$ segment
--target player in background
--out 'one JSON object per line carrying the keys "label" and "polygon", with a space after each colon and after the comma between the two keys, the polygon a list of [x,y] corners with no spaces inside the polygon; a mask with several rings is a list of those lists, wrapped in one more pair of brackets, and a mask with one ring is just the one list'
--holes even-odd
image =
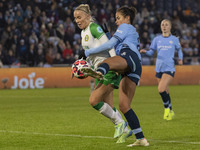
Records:
{"label": "player in background", "polygon": [[162,35],[160,35],[154,38],[151,44],[150,49],[149,51],[148,51],[144,49],[140,50],[140,53],[144,53],[149,56],[153,56],[154,52],[157,51],[157,55],[156,66],[155,70],[158,83],[158,89],[159,93],[161,96],[164,106],[164,114],[163,119],[168,120],[172,120],[174,116],[175,115],[173,109],[172,111],[171,99],[169,93],[169,86],[171,83],[174,77],[175,71],[175,64],[174,60],[175,50],[177,50],[179,59],[178,60],[178,64],[181,65],[183,64],[183,55],[179,41],[179,39],[171,34],[171,28],[172,26],[170,20],[166,19],[164,19],[161,23],[161,27]]}
{"label": "player in background", "polygon": [[[115,125],[115,129],[114,138],[118,138],[122,135],[124,131],[128,131],[127,123],[123,120],[121,115],[117,109],[113,106],[113,90],[114,88],[118,89],[121,78],[121,75],[119,75],[113,71],[111,71],[106,75],[104,80],[96,80],[97,87],[94,89],[90,96],[89,101],[93,108],[97,110],[103,115],[109,118]],[[82,29],[81,33],[82,41],[82,46],[84,50],[83,52],[88,50],[89,48],[93,48],[98,46],[108,41],[108,39],[106,35],[102,29],[98,24],[94,23],[94,21],[91,15],[89,5],[87,4],[82,4],[75,8],[74,15],[75,21],[80,29]],[[113,48],[111,50],[92,55],[86,58],[93,64],[95,70],[95,67],[96,69],[99,63],[100,63],[107,58],[111,56],[115,56],[116,54]]]}
{"label": "player in background", "polygon": [[131,103],[134,96],[137,85],[140,79],[141,74],[142,70],[141,61],[141,56],[139,50],[139,36],[135,28],[132,24],[134,20],[136,13],[136,9],[133,7],[128,7],[124,6],[117,9],[116,14],[116,24],[118,28],[111,39],[107,42],[98,47],[90,49],[84,52],[86,56],[91,56],[101,52],[105,52],[114,47],[116,51],[117,56],[111,57],[106,59],[98,66],[97,70],[90,68],[83,68],[82,71],[88,73],[88,75],[94,76],[101,79],[106,76],[109,70],[113,70],[117,72],[122,74],[123,78],[121,80],[119,88],[119,107],[121,111],[124,115],[131,129],[128,133],[125,133],[118,139],[122,141],[133,133],[135,134],[137,141],[132,144],[128,145],[129,147],[136,146],[149,146],[148,142],[145,138],[142,130],[140,126],[139,120],[137,116],[131,107]]}

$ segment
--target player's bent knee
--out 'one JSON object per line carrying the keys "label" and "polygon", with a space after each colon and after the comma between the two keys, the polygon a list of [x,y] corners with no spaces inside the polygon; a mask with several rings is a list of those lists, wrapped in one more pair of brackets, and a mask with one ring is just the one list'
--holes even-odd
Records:
{"label": "player's bent knee", "polygon": [[124,114],[130,109],[130,106],[125,103],[119,103],[119,107],[120,111]]}
{"label": "player's bent knee", "polygon": [[158,87],[158,92],[161,93],[167,90],[165,89],[167,88],[162,87]]}
{"label": "player's bent knee", "polygon": [[93,106],[97,105],[99,102],[94,100],[96,99],[94,98],[90,98],[89,101],[90,105]]}
{"label": "player's bent knee", "polygon": [[99,103],[94,101],[89,101],[90,105],[93,106],[97,105]]}

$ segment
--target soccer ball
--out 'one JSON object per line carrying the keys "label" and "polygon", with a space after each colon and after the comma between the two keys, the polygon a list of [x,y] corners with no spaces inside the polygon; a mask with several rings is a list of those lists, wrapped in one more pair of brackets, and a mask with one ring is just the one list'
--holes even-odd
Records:
{"label": "soccer ball", "polygon": [[81,69],[86,67],[86,68],[91,67],[91,65],[86,60],[80,59],[78,60],[77,60],[73,63],[72,68],[72,75],[79,79],[84,79],[88,77],[82,72],[81,73]]}

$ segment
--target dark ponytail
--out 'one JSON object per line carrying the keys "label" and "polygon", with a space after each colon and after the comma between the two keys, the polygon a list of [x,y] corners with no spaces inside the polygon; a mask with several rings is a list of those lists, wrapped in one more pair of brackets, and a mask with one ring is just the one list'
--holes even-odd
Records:
{"label": "dark ponytail", "polygon": [[117,12],[120,12],[124,18],[125,17],[130,16],[130,22],[132,25],[135,18],[137,11],[135,7],[131,7],[123,6],[119,8],[118,7]]}

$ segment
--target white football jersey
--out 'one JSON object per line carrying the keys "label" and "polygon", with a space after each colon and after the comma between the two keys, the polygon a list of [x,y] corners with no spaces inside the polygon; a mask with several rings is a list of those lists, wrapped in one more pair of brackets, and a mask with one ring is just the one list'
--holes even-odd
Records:
{"label": "white football jersey", "polygon": [[[89,26],[86,29],[82,30],[81,34],[82,40],[82,46],[84,50],[97,47],[108,41],[108,39],[107,37],[100,26],[95,23],[91,22]],[[87,61],[89,59],[94,67],[96,69],[99,63],[100,63],[105,59],[111,56],[109,54],[108,50],[103,52],[95,54],[93,54],[87,57]]]}

